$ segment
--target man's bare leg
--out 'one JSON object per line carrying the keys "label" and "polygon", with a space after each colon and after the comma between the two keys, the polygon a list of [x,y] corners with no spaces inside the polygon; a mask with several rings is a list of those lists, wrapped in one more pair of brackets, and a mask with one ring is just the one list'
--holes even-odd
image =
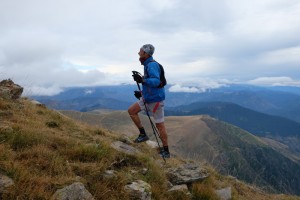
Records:
{"label": "man's bare leg", "polygon": [[132,120],[137,127],[138,129],[143,128],[142,123],[141,125],[141,121],[138,115],[138,114],[141,110],[140,107],[137,102],[133,104],[128,108],[129,117],[130,116]]}
{"label": "man's bare leg", "polygon": [[162,142],[163,146],[168,146],[168,139],[165,127],[164,122],[160,123],[156,123],[156,126],[160,134],[160,138]]}
{"label": "man's bare leg", "polygon": [[170,154],[168,146],[168,139],[165,126],[164,123],[164,122],[160,123],[156,123],[156,126],[160,134],[160,138],[162,142],[163,146],[163,151],[160,152],[161,156],[165,158],[170,158]]}
{"label": "man's bare leg", "polygon": [[135,139],[135,142],[138,143],[143,142],[149,140],[148,136],[146,134],[145,130],[142,125],[141,121],[138,114],[141,110],[141,109],[138,103],[136,102],[129,107],[128,111],[129,115],[138,129],[139,129],[140,134],[139,134],[138,138]]}

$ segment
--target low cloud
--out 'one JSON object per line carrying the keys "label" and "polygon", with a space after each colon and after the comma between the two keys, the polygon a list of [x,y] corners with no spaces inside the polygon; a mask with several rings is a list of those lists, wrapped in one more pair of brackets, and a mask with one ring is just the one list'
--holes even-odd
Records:
{"label": "low cloud", "polygon": [[204,79],[199,79],[192,82],[179,84],[172,85],[169,89],[170,92],[179,92],[196,93],[200,93],[205,92],[211,89],[214,89],[226,86],[226,85],[231,83],[230,81],[226,80],[220,80]]}
{"label": "low cloud", "polygon": [[175,85],[170,87],[169,90],[171,92],[179,92],[194,93],[198,93],[205,92],[205,89],[194,87],[182,86],[178,84]]}
{"label": "low cloud", "polygon": [[[23,96],[35,96],[33,95],[40,96],[50,96],[58,94],[64,90],[60,87],[56,86],[45,87],[35,86],[26,86],[26,84],[23,92]],[[24,87],[24,85],[21,86]]]}
{"label": "low cloud", "polygon": [[131,70],[143,71],[138,59],[138,51],[142,44],[151,43],[156,47],[154,58],[164,66],[168,83],[173,84],[171,91],[202,92],[210,88],[215,88],[227,82],[199,80],[204,77],[215,79],[225,78],[230,80],[239,79],[240,83],[244,83],[248,80],[253,79],[250,83],[257,84],[288,84],[297,85],[298,81],[288,80],[272,81],[255,77],[292,77],[300,80],[299,66],[300,60],[300,42],[299,38],[300,30],[300,2],[293,0],[286,0],[264,1],[256,0],[245,2],[234,0],[230,3],[223,1],[190,0],[188,4],[182,0],[152,0],[146,8],[139,0],[121,1],[100,1],[92,0],[88,2],[64,0],[47,2],[43,2],[32,0],[19,2],[17,7],[12,0],[1,0],[0,5],[0,79],[10,78],[16,82],[28,86],[33,93],[49,90],[49,94],[59,93],[60,88],[74,86],[112,85],[123,83],[132,83]]}
{"label": "low cloud", "polygon": [[265,86],[295,86],[300,87],[300,80],[295,80],[289,77],[261,77],[253,80],[248,81],[249,84]]}

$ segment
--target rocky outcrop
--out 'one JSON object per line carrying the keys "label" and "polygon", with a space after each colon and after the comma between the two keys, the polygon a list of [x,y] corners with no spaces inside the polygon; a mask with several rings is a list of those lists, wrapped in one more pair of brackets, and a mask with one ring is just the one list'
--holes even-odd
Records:
{"label": "rocky outcrop", "polygon": [[94,200],[94,199],[90,192],[86,190],[86,189],[83,184],[79,182],[76,182],[72,184],[56,191],[52,197],[51,200]]}
{"label": "rocky outcrop", "polygon": [[185,164],[176,168],[171,168],[167,171],[167,175],[169,179],[170,182],[174,185],[188,184],[192,184],[194,182],[201,180],[203,180],[209,176],[208,172],[197,165],[195,164]]}
{"label": "rocky outcrop", "polygon": [[0,98],[7,99],[7,100],[12,99],[17,99],[21,97],[23,91],[23,87],[20,86],[14,83],[12,80],[8,79],[9,80],[2,80],[0,83]]}
{"label": "rocky outcrop", "polygon": [[139,180],[132,182],[133,183],[127,185],[124,187],[125,191],[127,191],[131,199],[147,200],[151,200],[151,186],[147,183],[141,180]]}
{"label": "rocky outcrop", "polygon": [[[171,168],[167,169],[166,173],[171,185],[168,192],[172,193],[173,192],[178,192],[182,193],[186,195],[187,199],[191,199],[191,194],[189,190],[189,186],[195,182],[203,180],[209,176],[209,174],[206,170],[195,164],[188,163],[175,168]],[[151,186],[147,183],[141,180],[137,180],[126,186],[124,188],[128,193],[131,198],[136,199],[144,199],[146,200],[151,199]],[[119,151],[131,155],[135,155],[141,153],[139,150],[131,146],[129,141],[125,142],[117,141],[113,142],[110,146]],[[117,162],[117,161],[110,166],[110,169],[121,168],[126,165],[126,160],[122,160]],[[104,177],[114,177],[112,171],[113,170],[107,170]],[[156,143],[154,142],[149,145],[153,148],[157,148]],[[131,173],[138,173],[136,170]],[[147,168],[144,172],[147,173]]]}

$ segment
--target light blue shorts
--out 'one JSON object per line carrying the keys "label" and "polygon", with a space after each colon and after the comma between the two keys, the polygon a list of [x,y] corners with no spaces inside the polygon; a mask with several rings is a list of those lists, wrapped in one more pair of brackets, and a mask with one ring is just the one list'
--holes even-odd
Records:
{"label": "light blue shorts", "polygon": [[[136,103],[138,103],[141,109],[141,110],[146,112],[146,109],[147,108],[149,115],[151,114],[153,116],[155,123],[160,123],[164,122],[164,101],[151,103],[144,103],[143,98],[142,98]],[[145,104],[146,104],[146,106],[145,108]]]}

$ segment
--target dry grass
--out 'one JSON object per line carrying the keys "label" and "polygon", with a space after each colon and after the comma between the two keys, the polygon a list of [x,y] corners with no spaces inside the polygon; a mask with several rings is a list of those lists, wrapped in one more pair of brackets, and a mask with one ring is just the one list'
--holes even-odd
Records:
{"label": "dry grass", "polygon": [[[110,147],[110,142],[119,138],[119,136],[99,128],[88,126],[75,121],[68,118],[55,111],[34,105],[26,100],[22,100],[11,102],[0,100],[1,117],[0,142],[0,172],[12,178],[15,183],[6,193],[2,195],[1,199],[50,199],[56,190],[76,181],[81,181],[96,199],[130,199],[123,189],[126,184],[132,181],[139,179],[146,181],[153,187],[153,195],[158,199],[166,199],[166,180],[164,171],[147,155],[154,152],[145,146],[140,150],[144,151],[144,155],[138,156],[129,156],[118,152]],[[114,169],[117,174],[116,178],[110,179],[103,178],[102,173],[108,169]],[[148,173],[144,175],[140,173],[136,174],[131,174],[132,169],[140,170],[147,167]],[[6,112],[10,112],[11,114],[4,115]]]}
{"label": "dry grass", "polygon": [[[129,199],[128,195],[124,190],[125,185],[138,179],[148,182],[152,187],[152,199],[187,199],[187,196],[180,193],[168,193],[168,184],[165,173],[164,168],[179,165],[186,161],[179,158],[170,158],[166,164],[162,166],[163,161],[156,156],[157,152],[144,144],[134,145],[144,153],[138,156],[129,156],[118,152],[110,147],[110,143],[120,137],[115,134],[99,128],[85,125],[64,116],[57,112],[31,104],[28,100],[10,101],[0,100],[0,173],[8,176],[14,180],[14,186],[10,187],[6,193],[1,195],[0,199],[50,199],[56,190],[77,181],[81,181],[96,199]],[[195,199],[217,199],[213,189],[225,186],[232,186],[234,199],[246,199],[255,193],[245,184],[238,183],[231,179],[220,176],[212,169],[208,168],[213,176],[201,183],[194,184],[192,191]],[[110,179],[104,178],[102,174],[106,169],[114,169],[117,177]],[[264,195],[270,199],[276,196],[270,196],[261,193],[257,195],[258,200]],[[146,174],[141,173],[143,168],[148,170]]]}

